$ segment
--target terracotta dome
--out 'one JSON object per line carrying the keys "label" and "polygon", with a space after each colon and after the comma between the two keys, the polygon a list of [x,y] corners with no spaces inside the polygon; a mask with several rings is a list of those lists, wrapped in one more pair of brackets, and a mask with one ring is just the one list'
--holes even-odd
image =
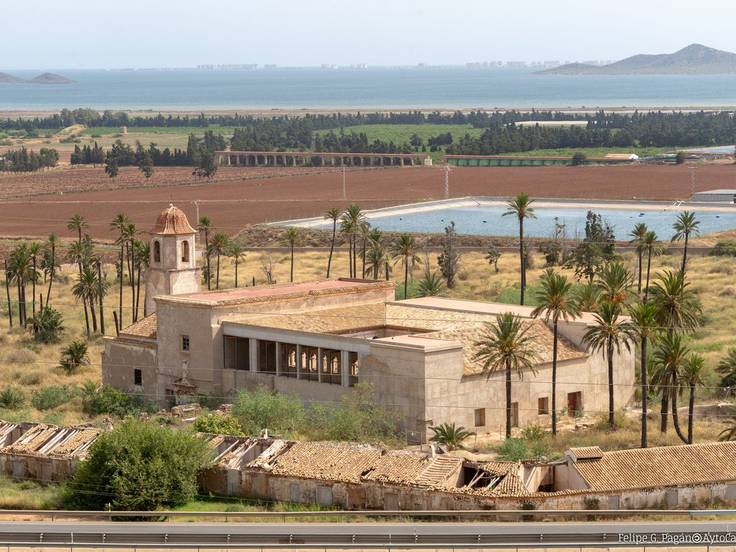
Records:
{"label": "terracotta dome", "polygon": [[182,210],[170,204],[168,208],[162,211],[158,217],[154,227],[151,231],[152,234],[166,235],[195,234],[196,230],[191,227],[185,214]]}

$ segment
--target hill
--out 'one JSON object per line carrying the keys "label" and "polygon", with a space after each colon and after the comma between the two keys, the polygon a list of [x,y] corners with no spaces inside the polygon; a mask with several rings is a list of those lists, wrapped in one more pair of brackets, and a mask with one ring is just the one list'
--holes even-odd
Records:
{"label": "hill", "polygon": [[75,82],[61,75],[46,72],[48,73],[43,73],[31,79],[22,79],[6,73],[0,73],[0,84],[69,84]]}
{"label": "hill", "polygon": [[23,80],[6,73],[0,73],[0,84],[15,84],[24,82]]}
{"label": "hill", "polygon": [[26,82],[37,84],[69,84],[75,82],[61,75],[56,74],[47,72],[37,76]]}
{"label": "hill", "polygon": [[624,75],[647,74],[727,74],[736,73],[736,54],[712,48],[699,44],[692,44],[676,52],[669,54],[639,54],[607,65],[599,66],[577,63],[567,64],[559,67],[537,72],[538,74],[571,75]]}

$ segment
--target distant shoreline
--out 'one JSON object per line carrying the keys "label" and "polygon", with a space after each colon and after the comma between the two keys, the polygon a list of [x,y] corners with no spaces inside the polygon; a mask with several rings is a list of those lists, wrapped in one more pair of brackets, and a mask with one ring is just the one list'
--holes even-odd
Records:
{"label": "distant shoreline", "polygon": [[[324,107],[223,107],[209,106],[138,108],[91,108],[101,112],[107,109],[127,113],[132,116],[181,115],[196,115],[203,113],[207,115],[231,115],[236,114],[258,116],[309,115],[342,113],[347,114],[362,113],[417,112],[428,113],[437,112],[444,113],[482,111],[488,112],[503,111],[517,111],[525,113],[533,111],[547,111],[574,114],[587,114],[602,110],[609,112],[624,113],[660,111],[694,112],[701,111],[723,111],[736,110],[736,104],[713,105],[705,104],[703,105],[688,105],[590,106],[560,106],[556,107],[536,106],[455,107],[449,106],[425,107],[398,106]],[[58,113],[65,108],[49,109],[32,109],[0,109],[0,118],[16,118],[47,117]]]}

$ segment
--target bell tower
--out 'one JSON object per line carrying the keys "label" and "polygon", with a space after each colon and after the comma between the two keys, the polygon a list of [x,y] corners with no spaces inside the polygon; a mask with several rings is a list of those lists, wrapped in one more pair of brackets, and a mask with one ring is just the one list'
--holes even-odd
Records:
{"label": "bell tower", "polygon": [[146,285],[145,308],[146,314],[152,314],[156,309],[154,298],[159,295],[175,295],[199,291],[200,274],[196,264],[196,230],[191,227],[185,214],[182,210],[171,204],[158,216],[155,226],[151,231],[150,250],[150,260],[146,275]]}

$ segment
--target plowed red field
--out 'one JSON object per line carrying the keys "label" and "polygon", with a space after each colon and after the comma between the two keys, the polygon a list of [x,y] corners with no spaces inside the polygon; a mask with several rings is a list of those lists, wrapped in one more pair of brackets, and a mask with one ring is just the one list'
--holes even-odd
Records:
{"label": "plowed red field", "polygon": [[[347,199],[342,199],[342,174],[340,170],[298,169],[299,174],[288,176],[292,169],[221,169],[213,182],[194,181],[187,168],[159,169],[147,184],[136,169],[124,169],[115,181],[108,180],[101,168],[56,170],[41,174],[12,175],[0,177],[0,234],[4,236],[44,236],[52,232],[67,236],[66,220],[76,212],[85,216],[95,237],[109,237],[108,224],[116,213],[124,212],[144,231],[151,226],[158,212],[171,201],[183,208],[194,222],[198,204],[200,214],[207,214],[219,229],[233,234],[247,224],[319,215],[332,206],[341,207],[354,201],[366,209],[444,197],[444,169],[423,167],[347,171]],[[450,191],[452,197],[472,195],[505,196],[525,191],[534,197],[608,199],[687,199],[691,194],[691,171],[685,166],[640,165],[607,167],[459,168],[451,170]],[[696,189],[736,188],[736,165],[708,164],[697,167]]]}

